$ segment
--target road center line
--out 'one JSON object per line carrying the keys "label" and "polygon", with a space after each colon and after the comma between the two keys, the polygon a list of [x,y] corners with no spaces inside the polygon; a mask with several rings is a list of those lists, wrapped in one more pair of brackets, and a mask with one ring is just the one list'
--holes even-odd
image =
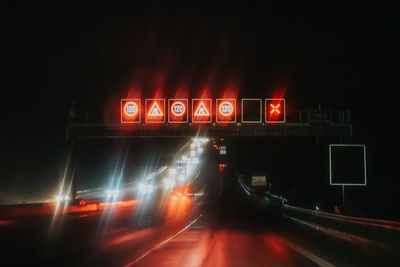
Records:
{"label": "road center line", "polygon": [[123,266],[128,267],[132,266],[140,261],[154,251],[158,249],[165,244],[185,231],[191,226],[198,221],[198,219],[202,217],[203,215],[203,213],[202,213],[195,219],[185,227],[175,234],[167,239],[159,243],[139,257],[133,261]]}

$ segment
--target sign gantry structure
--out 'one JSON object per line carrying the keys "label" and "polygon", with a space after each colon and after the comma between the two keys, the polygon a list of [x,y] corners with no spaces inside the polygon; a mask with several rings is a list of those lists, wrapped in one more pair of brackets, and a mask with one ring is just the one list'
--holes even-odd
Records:
{"label": "sign gantry structure", "polygon": [[180,98],[172,99],[149,98],[145,99],[121,99],[120,107],[113,110],[93,112],[71,109],[67,129],[67,138],[122,138],[145,137],[188,137],[202,135],[221,137],[252,137],[275,136],[336,137],[340,139],[348,139],[352,137],[352,130],[349,111],[317,108],[319,109],[292,110],[287,108],[287,101],[283,98],[219,98],[215,99],[207,98],[196,98],[188,99]]}

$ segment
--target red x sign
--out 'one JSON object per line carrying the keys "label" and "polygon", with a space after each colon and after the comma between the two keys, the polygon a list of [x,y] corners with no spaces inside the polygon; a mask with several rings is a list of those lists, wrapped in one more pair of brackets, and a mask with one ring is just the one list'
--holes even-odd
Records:
{"label": "red x sign", "polygon": [[285,106],[285,99],[283,98],[273,98],[271,99],[265,99],[265,122],[268,123],[285,123],[286,121]]}

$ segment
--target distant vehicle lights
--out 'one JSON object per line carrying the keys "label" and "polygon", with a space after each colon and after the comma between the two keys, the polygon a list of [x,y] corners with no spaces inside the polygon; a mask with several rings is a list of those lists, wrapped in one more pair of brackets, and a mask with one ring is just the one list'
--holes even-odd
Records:
{"label": "distant vehicle lights", "polygon": [[69,201],[70,199],[71,198],[67,195],[64,196],[60,195],[56,197],[57,204],[58,203],[64,201]]}
{"label": "distant vehicle lights", "polygon": [[165,178],[163,182],[164,184],[164,188],[168,190],[169,189],[173,189],[176,183],[175,179],[171,178]]}
{"label": "distant vehicle lights", "polygon": [[139,193],[144,194],[150,194],[153,192],[153,188],[154,189],[152,184],[146,183],[139,183],[138,187]]}
{"label": "distant vehicle lights", "polygon": [[116,199],[118,197],[120,192],[119,189],[109,189],[106,191],[106,195],[108,199],[112,198]]}

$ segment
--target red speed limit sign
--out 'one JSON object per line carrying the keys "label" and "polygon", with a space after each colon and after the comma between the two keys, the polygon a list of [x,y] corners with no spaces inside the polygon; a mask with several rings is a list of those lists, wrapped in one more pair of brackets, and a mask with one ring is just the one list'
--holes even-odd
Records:
{"label": "red speed limit sign", "polygon": [[188,99],[169,99],[168,102],[168,122],[171,123],[187,123],[188,121]]}
{"label": "red speed limit sign", "polygon": [[217,108],[216,117],[216,122],[219,123],[235,123],[236,121],[236,99],[216,99],[216,110]]}
{"label": "red speed limit sign", "polygon": [[140,123],[141,121],[141,108],[140,103],[141,103],[140,99],[121,99],[121,123]]}

